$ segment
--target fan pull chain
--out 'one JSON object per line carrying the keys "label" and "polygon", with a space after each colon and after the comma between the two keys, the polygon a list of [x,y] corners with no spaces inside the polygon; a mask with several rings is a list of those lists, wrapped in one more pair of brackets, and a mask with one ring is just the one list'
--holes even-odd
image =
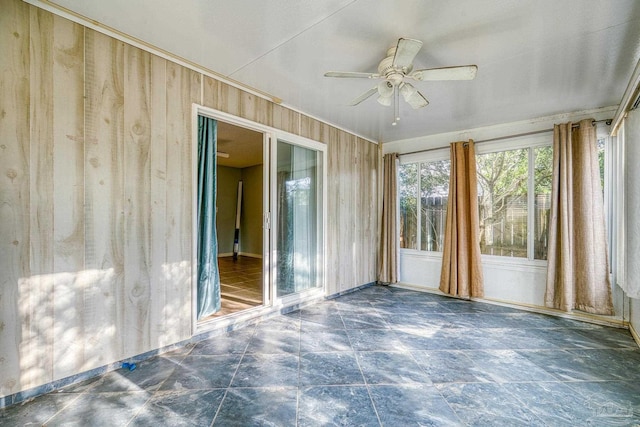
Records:
{"label": "fan pull chain", "polygon": [[398,121],[400,120],[399,113],[399,91],[397,85],[394,85],[394,90],[393,94],[394,102],[394,119],[392,123],[392,126],[396,126]]}

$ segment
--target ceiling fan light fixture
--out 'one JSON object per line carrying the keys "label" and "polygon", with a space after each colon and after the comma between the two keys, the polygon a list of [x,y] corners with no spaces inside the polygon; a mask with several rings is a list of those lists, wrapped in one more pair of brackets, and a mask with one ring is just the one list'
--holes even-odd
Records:
{"label": "ceiling fan light fixture", "polygon": [[381,97],[390,97],[393,95],[394,91],[394,85],[389,81],[386,80],[381,82],[378,85],[378,92]]}
{"label": "ceiling fan light fixture", "polygon": [[389,96],[390,97],[380,95],[377,99],[377,102],[382,105],[385,106],[391,106],[391,97]]}

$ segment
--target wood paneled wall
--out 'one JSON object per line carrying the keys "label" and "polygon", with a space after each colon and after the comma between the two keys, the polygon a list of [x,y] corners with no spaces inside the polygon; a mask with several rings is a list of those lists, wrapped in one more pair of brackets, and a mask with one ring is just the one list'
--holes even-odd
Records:
{"label": "wood paneled wall", "polygon": [[328,144],[329,207],[327,294],[337,293],[376,280],[377,224],[377,146],[331,126],[70,21],[17,0],[0,0],[0,211],[0,396],[5,396],[189,338],[192,322],[192,103],[200,104]]}

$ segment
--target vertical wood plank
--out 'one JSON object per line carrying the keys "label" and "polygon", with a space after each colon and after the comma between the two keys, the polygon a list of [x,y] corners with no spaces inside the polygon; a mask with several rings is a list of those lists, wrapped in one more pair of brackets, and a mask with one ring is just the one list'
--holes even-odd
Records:
{"label": "vertical wood plank", "polygon": [[84,324],[84,369],[90,369],[118,359],[122,356],[122,336],[125,328],[122,309],[124,305],[123,230],[123,61],[124,43],[89,29],[85,29],[86,91],[87,97],[85,105],[86,141],[85,197],[86,209],[86,272],[80,285],[84,294],[84,306],[81,313]]}
{"label": "vertical wood plank", "polygon": [[293,134],[300,134],[300,128],[301,114],[277,104],[273,104],[272,109],[272,122],[271,126]]}
{"label": "vertical wood plank", "polygon": [[329,131],[328,157],[328,183],[328,204],[327,211],[328,221],[327,255],[327,294],[331,295],[339,292],[340,286],[339,280],[340,274],[339,261],[340,263],[340,249],[339,244],[340,240],[339,215],[339,184],[340,180],[338,160],[340,157],[338,136],[338,132],[336,128],[331,127]]}
{"label": "vertical wood plank", "polygon": [[342,265],[344,279],[342,291],[356,286],[354,262],[356,256],[355,251],[356,215],[354,199],[355,189],[354,190],[355,172],[355,155],[354,148],[355,137],[343,131],[340,131],[340,137],[342,148],[342,175],[344,178],[341,182],[341,193],[345,197],[341,199],[342,205],[342,210],[340,213],[340,221],[346,231],[344,235],[343,248],[344,246],[343,259],[346,262]]}
{"label": "vertical wood plank", "polygon": [[[348,153],[345,152],[345,145],[343,132],[338,129],[337,149],[339,152],[338,161],[336,167],[336,173],[340,178],[337,184],[336,196],[338,196],[336,214],[336,221],[338,224],[338,230],[342,230],[347,225],[343,223],[343,216],[346,209],[347,202],[345,194],[346,189],[343,183],[348,178],[345,173],[348,164],[347,159]],[[349,255],[348,246],[346,242],[347,238],[346,232],[337,234],[338,248],[338,276],[339,280],[337,292],[348,287],[347,282],[348,278],[345,275],[347,261],[343,258]]]}
{"label": "vertical wood plank", "polygon": [[367,226],[365,232],[368,238],[365,242],[365,253],[368,254],[368,264],[365,271],[366,277],[366,283],[377,281],[377,271],[378,235],[379,231],[377,225],[378,210],[377,203],[377,158],[378,148],[375,144],[365,141],[362,142],[366,145],[366,173],[365,178],[368,184],[366,193],[364,193],[366,208],[368,213],[367,222]]}
{"label": "vertical wood plank", "polygon": [[371,226],[373,227],[372,235],[373,241],[371,258],[372,256],[372,262],[371,273],[372,281],[377,281],[378,267],[378,252],[380,245],[381,223],[380,207],[381,207],[379,187],[381,183],[379,177],[380,177],[379,172],[381,170],[380,161],[380,145],[371,144],[372,152],[370,167],[370,174],[371,178],[374,183],[371,188],[370,193],[371,209],[375,214],[372,220]]}
{"label": "vertical wood plank", "polygon": [[150,348],[149,331],[151,245],[150,241],[151,187],[151,161],[150,157],[151,139],[151,54],[129,45],[124,45],[124,52],[124,228],[125,232],[124,251],[124,298],[123,303],[125,329],[122,333],[124,341],[124,355],[129,356],[141,353]]}
{"label": "vertical wood plank", "polygon": [[219,81],[208,76],[203,76],[203,98],[202,102],[204,106],[214,109],[221,110],[220,106],[219,87],[221,83]]}
{"label": "vertical wood plank", "polygon": [[355,189],[352,200],[353,224],[354,226],[352,263],[354,286],[362,285],[364,278],[362,272],[362,267],[365,263],[366,256],[363,252],[364,226],[366,221],[362,195],[366,189],[362,174],[364,168],[363,161],[363,147],[360,143],[359,137],[351,136],[351,142],[353,153],[352,180],[352,188]]}
{"label": "vertical wood plank", "polygon": [[368,153],[368,143],[360,138],[356,136],[356,145],[360,164],[357,172],[359,189],[358,194],[358,216],[355,222],[359,223],[359,233],[356,239],[358,249],[356,251],[359,257],[357,282],[361,284],[368,283],[368,278],[367,271],[370,257],[368,228],[370,217],[370,212],[367,199],[369,186],[367,157]]}
{"label": "vertical wood plank", "polygon": [[8,0],[1,0],[0,5],[0,53],[0,136],[0,272],[0,358],[0,395],[9,395],[23,389],[21,381],[19,345],[22,341],[19,286],[20,281],[30,278],[29,263],[29,70],[29,9],[26,3]]}
{"label": "vertical wood plank", "polygon": [[167,339],[173,343],[191,335],[191,306],[192,286],[191,282],[192,244],[192,199],[193,195],[192,174],[192,103],[199,101],[200,93],[201,75],[174,63],[168,62],[167,67],[167,219],[168,224],[166,273],[167,281],[166,304]]}
{"label": "vertical wood plank", "polygon": [[331,126],[325,123],[321,123],[320,135],[319,136],[319,141],[324,143],[327,144],[329,143]]}
{"label": "vertical wood plank", "polygon": [[151,61],[151,77],[150,100],[151,117],[150,178],[150,248],[150,291],[151,297],[149,341],[153,347],[157,348],[170,344],[169,340],[165,339],[167,332],[165,307],[166,301],[165,288],[167,284],[163,269],[166,261],[167,222],[166,211],[166,174],[167,168],[166,145],[166,105],[167,101],[166,78],[166,60],[154,55]]}
{"label": "vertical wood plank", "polygon": [[372,271],[374,267],[377,250],[375,234],[378,232],[375,227],[376,207],[374,203],[375,199],[371,199],[372,191],[376,184],[375,176],[372,172],[371,166],[372,164],[372,156],[375,152],[376,148],[373,144],[365,140],[359,139],[359,143],[363,146],[364,151],[363,158],[363,169],[362,178],[365,184],[362,194],[363,213],[365,218],[362,240],[363,249],[363,253],[365,257],[365,263],[362,268],[363,276],[362,283],[369,283],[375,281]]}
{"label": "vertical wood plank", "polygon": [[317,141],[326,143],[326,137],[323,137],[323,132],[325,132],[325,124],[313,118],[301,114],[300,135],[307,138]]}
{"label": "vertical wood plank", "polygon": [[257,97],[247,92],[238,89],[238,93],[240,104],[240,117],[242,117],[255,122],[257,121],[258,112],[257,107]]}
{"label": "vertical wood plank", "polygon": [[242,116],[242,112],[241,91],[238,89],[225,83],[219,82],[217,85],[217,104],[219,110],[238,116]]}
{"label": "vertical wood plank", "polygon": [[53,226],[54,254],[53,327],[53,379],[60,379],[81,371],[84,363],[84,324],[82,320],[82,312],[84,308],[84,298],[81,278],[85,275],[84,254],[85,233],[84,208],[85,135],[84,128],[84,27],[54,15],[53,42],[53,158],[54,207]]}
{"label": "vertical wood plank", "polygon": [[259,123],[270,126],[272,122],[273,114],[273,103],[263,98],[256,98],[256,121]]}
{"label": "vertical wood plank", "polygon": [[240,116],[258,123],[265,124],[270,124],[272,115],[271,113],[272,103],[263,98],[259,97],[247,92],[239,90],[240,108]]}
{"label": "vertical wood plank", "polygon": [[53,316],[53,171],[53,95],[52,50],[53,14],[31,6],[30,11],[30,49],[29,53],[30,77],[30,146],[29,150],[30,194],[29,207],[30,229],[30,277],[22,278],[20,289],[20,305],[22,324],[22,340],[20,344],[20,363],[22,388],[29,388],[52,380],[53,366],[52,354]]}
{"label": "vertical wood plank", "polygon": [[371,144],[361,138],[357,138],[357,143],[360,153],[361,164],[359,174],[360,189],[359,193],[360,201],[359,199],[360,210],[359,219],[362,223],[361,230],[361,234],[358,238],[359,244],[359,253],[361,258],[360,267],[360,273],[359,282],[362,284],[372,282],[369,272],[371,263],[371,253],[375,251],[372,247],[372,238],[371,234],[373,231],[371,226],[372,212],[369,196],[372,183],[370,177],[370,148]]}
{"label": "vertical wood plank", "polygon": [[311,118],[303,114],[301,115],[300,126],[300,135],[304,137],[316,140],[313,136],[313,131],[311,122],[312,120]]}

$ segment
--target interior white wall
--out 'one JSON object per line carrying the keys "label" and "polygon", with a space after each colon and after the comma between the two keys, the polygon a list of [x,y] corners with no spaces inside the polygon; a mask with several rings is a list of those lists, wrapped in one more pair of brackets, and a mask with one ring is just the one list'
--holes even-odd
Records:
{"label": "interior white wall", "polygon": [[243,201],[240,240],[240,250],[243,255],[258,257],[262,257],[263,235],[263,166],[262,164],[242,169],[243,191]]}
{"label": "interior white wall", "polygon": [[243,196],[240,234],[239,251],[243,255],[262,257],[262,248],[263,180],[263,165],[258,165],[246,168],[235,168],[219,165],[217,171],[217,213],[216,222],[218,241],[218,248],[219,256],[230,256],[233,251],[238,181],[243,180]]}
{"label": "interior white wall", "polygon": [[[591,118],[599,121],[612,118],[615,111],[615,106],[602,109],[583,111],[533,119],[525,121],[435,135],[408,140],[390,142],[383,145],[383,153],[396,152],[408,158],[420,156],[420,153],[408,154],[417,151],[447,147],[451,142],[470,139],[481,140],[499,138],[500,142],[490,144],[503,144],[505,149],[517,144],[530,136],[503,138],[512,135],[518,135],[552,129],[554,124]],[[494,300],[506,303],[544,309],[544,299],[546,275],[546,263],[538,261],[534,262],[504,257],[482,256],[485,291],[485,299]],[[441,258],[439,254],[408,250],[401,250],[400,259],[400,284],[427,290],[434,290],[438,288],[440,276]],[[614,285],[613,296],[616,319],[622,319],[623,311],[622,290]],[[552,132],[545,134],[538,134],[534,138],[548,137],[551,143]],[[640,312],[640,302],[638,302],[637,312]]]}
{"label": "interior white wall", "polygon": [[228,256],[233,252],[233,248],[235,227],[235,216],[237,197],[237,187],[242,175],[241,169],[234,168],[218,165],[217,170],[217,191],[216,206],[217,210],[216,221],[216,226],[218,245],[218,252],[219,256]]}

